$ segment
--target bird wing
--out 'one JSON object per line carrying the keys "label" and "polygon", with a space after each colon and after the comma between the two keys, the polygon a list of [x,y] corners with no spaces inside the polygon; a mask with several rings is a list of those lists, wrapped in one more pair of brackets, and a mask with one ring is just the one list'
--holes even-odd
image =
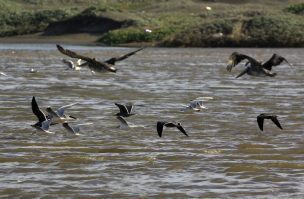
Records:
{"label": "bird wing", "polygon": [[40,110],[38,105],[36,101],[34,96],[33,96],[31,104],[33,113],[36,115],[40,123],[41,122],[42,122],[46,120],[46,117],[44,113]]}
{"label": "bird wing", "polygon": [[61,107],[57,109],[57,113],[61,118],[64,114],[65,109],[66,109],[75,105],[79,103],[71,103],[73,104],[66,105]]}
{"label": "bird wing", "polygon": [[120,121],[121,125],[125,127],[129,127],[128,123],[126,121],[123,117],[119,116],[115,117]]}
{"label": "bird wing", "polygon": [[54,110],[50,107],[47,107],[46,109],[47,113],[48,113],[53,117],[61,117],[57,112],[53,111]]}
{"label": "bird wing", "polygon": [[120,61],[125,59],[133,55],[139,51],[140,51],[145,48],[141,48],[139,49],[138,49],[129,53],[126,54],[119,57],[114,57],[109,59],[104,62],[108,64],[114,65],[116,61]]}
{"label": "bird wing", "polygon": [[162,135],[164,124],[167,122],[159,121],[157,123],[157,130],[159,137],[162,137]]}
{"label": "bird wing", "polygon": [[232,68],[234,67],[242,61],[242,60],[247,59],[253,67],[254,66],[260,65],[260,63],[258,61],[251,57],[246,55],[235,52],[233,53],[229,56],[227,67],[227,71],[231,72]]}
{"label": "bird wing", "polygon": [[73,127],[71,126],[67,123],[64,123],[62,124],[65,129],[69,131],[68,132],[75,134],[80,131],[80,127],[78,126],[77,125]]}
{"label": "bird wing", "polygon": [[258,117],[257,115],[257,122],[259,127],[261,131],[263,131],[264,117],[259,115]]}
{"label": "bird wing", "polygon": [[247,73],[247,71],[250,69],[248,67],[244,69],[240,74],[235,77],[238,78],[242,76]]}
{"label": "bird wing", "polygon": [[120,109],[120,113],[129,114],[128,110],[126,106],[121,104],[115,103],[116,106]]}
{"label": "bird wing", "polygon": [[188,135],[184,129],[181,125],[178,125],[177,127],[184,135],[188,136]]}
{"label": "bird wing", "polygon": [[271,58],[262,65],[263,67],[264,68],[268,70],[271,70],[272,68],[272,66],[276,66],[280,64],[284,61],[289,65],[291,66],[291,64],[283,57],[279,55],[275,54],[273,54]]}
{"label": "bird wing", "polygon": [[131,113],[133,109],[133,105],[131,104],[126,104],[125,106],[128,111],[129,115]]}
{"label": "bird wing", "polygon": [[276,124],[277,127],[281,129],[283,129],[278,120],[276,116],[272,116],[274,117],[271,117],[271,121],[272,120],[274,124]]}

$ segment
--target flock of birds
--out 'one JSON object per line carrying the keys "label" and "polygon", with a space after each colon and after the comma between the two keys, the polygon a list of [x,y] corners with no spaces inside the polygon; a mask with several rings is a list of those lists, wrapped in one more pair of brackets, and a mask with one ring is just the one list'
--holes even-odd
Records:
{"label": "flock of birds", "polygon": [[[31,104],[33,112],[39,120],[32,126],[39,131],[47,133],[53,133],[49,131],[50,126],[58,124],[62,124],[67,131],[75,134],[79,133],[81,125],[86,125],[91,124],[70,125],[70,122],[77,119],[76,117],[64,114],[66,109],[76,104],[76,103],[61,107],[55,111],[50,107],[45,108],[47,113],[46,115],[39,107],[34,96],[33,96]],[[245,68],[236,78],[243,76],[245,74],[253,76],[268,76],[273,77],[277,74],[272,72],[272,67],[280,64],[285,61],[288,65],[292,66],[285,58],[274,53],[270,59],[263,63],[247,55],[241,54],[237,52],[233,52],[228,59],[227,71],[231,72],[233,67],[234,67],[244,60],[247,60]],[[144,49],[143,47],[119,57],[114,57],[102,62],[98,61],[94,58],[92,58],[78,54],[59,45],[56,45],[59,52],[69,57],[78,59],[76,63],[70,60],[62,59],[63,63],[67,64],[72,70],[79,70],[83,67],[88,67],[93,74],[96,72],[111,72],[115,73],[117,70],[114,66],[117,61],[121,61],[131,56]],[[133,110],[133,104],[124,104],[114,103],[119,108],[119,112],[115,116],[120,122],[122,126],[128,126],[127,122],[124,118],[134,115]],[[164,121],[157,121],[156,128],[159,137],[162,137],[162,134],[164,127],[169,128],[176,128],[187,137],[188,135],[181,123],[177,123]],[[261,131],[263,131],[264,121],[266,119],[270,119],[278,128],[283,129],[275,114],[263,113],[257,116],[257,122]],[[198,98],[193,100],[184,108],[180,110],[183,111],[190,110],[195,111],[201,111],[208,108],[203,105],[203,98]],[[207,99],[212,99],[212,97],[204,97]]]}

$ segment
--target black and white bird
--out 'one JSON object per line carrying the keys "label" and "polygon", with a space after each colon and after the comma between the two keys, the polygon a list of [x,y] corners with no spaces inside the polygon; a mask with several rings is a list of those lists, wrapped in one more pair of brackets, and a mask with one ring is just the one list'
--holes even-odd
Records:
{"label": "black and white bird", "polygon": [[[117,57],[113,57],[107,60],[102,62],[98,61],[94,58],[91,58],[86,56],[80,55],[70,50],[66,49],[65,49],[61,46],[57,44],[57,49],[62,53],[72,58],[75,58],[80,59],[87,62],[87,65],[89,68],[93,73],[98,72],[102,72],[107,71],[112,72],[116,72],[117,70],[114,66],[117,61],[121,61],[133,55],[139,51],[140,51],[144,48],[140,48],[136,50],[121,56]],[[86,64],[81,64],[84,65]]]}
{"label": "black and white bird", "polygon": [[38,119],[38,122],[31,126],[38,130],[38,131],[48,133],[53,133],[47,130],[49,129],[51,122],[51,120],[47,118],[45,114],[41,111],[38,105],[34,96],[33,96],[31,104],[33,113],[35,114]]}
{"label": "black and white bird", "polygon": [[268,76],[272,77],[276,76],[276,73],[272,73],[271,71],[273,66],[276,66],[280,64],[284,61],[289,65],[291,66],[287,60],[283,57],[279,55],[275,54],[273,54],[271,58],[267,61],[264,63],[260,62],[253,58],[247,55],[241,54],[237,52],[234,52],[230,55],[227,66],[227,71],[231,72],[232,68],[234,67],[241,62],[241,61],[246,59],[249,62],[245,65],[246,67],[240,74],[236,76],[236,78],[240,77],[246,74],[253,76]]}
{"label": "black and white bird", "polygon": [[120,112],[117,113],[116,116],[127,117],[134,115],[134,113],[132,113],[133,107],[133,105],[132,104],[128,104],[122,105],[124,104],[115,103],[115,105],[119,108]]}
{"label": "black and white bird", "polygon": [[157,124],[157,130],[159,137],[162,137],[162,134],[164,126],[168,128],[176,128],[185,135],[188,136],[187,132],[185,130],[182,126],[181,123],[177,123],[162,121],[158,121]]}
{"label": "black and white bird", "polygon": [[268,119],[272,120],[272,121],[278,128],[283,129],[277,118],[278,116],[273,114],[263,113],[257,116],[257,122],[259,127],[261,131],[263,131],[264,119]]}

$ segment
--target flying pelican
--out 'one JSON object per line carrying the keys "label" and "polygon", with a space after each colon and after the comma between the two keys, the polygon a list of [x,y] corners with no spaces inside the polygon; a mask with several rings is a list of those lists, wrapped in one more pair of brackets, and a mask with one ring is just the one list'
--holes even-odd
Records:
{"label": "flying pelican", "polygon": [[184,135],[188,136],[188,135],[182,126],[181,123],[177,123],[177,124],[175,123],[163,121],[158,121],[157,124],[157,130],[159,137],[162,137],[163,128],[164,126],[167,127],[175,127],[179,129],[181,133],[182,132]]}
{"label": "flying pelican", "polygon": [[264,119],[268,119],[272,120],[273,123],[276,124],[277,127],[281,129],[283,129],[279,122],[277,118],[277,115],[271,114],[263,113],[257,116],[257,122],[259,127],[262,132],[263,130]]}
{"label": "flying pelican", "polygon": [[117,70],[114,66],[117,61],[121,61],[133,55],[139,51],[140,51],[144,48],[141,48],[126,54],[119,57],[114,57],[102,62],[97,61],[95,58],[85,57],[87,56],[80,55],[70,50],[66,49],[65,49],[61,46],[57,44],[57,49],[62,53],[72,58],[77,58],[86,61],[90,70],[93,72],[101,72],[105,71],[116,72]]}
{"label": "flying pelican", "polygon": [[[232,68],[239,64],[242,60],[246,59],[249,61],[246,64],[246,68],[240,74],[236,76],[236,78],[240,77],[246,74],[254,76],[268,76],[272,77],[276,76],[276,73],[272,73],[271,70],[273,66],[276,66],[280,64],[284,61],[290,65],[291,66],[287,60],[283,57],[276,54],[273,54],[271,58],[267,61],[264,63],[262,63],[249,56],[235,52],[233,52],[230,56],[228,61],[227,70],[227,71],[231,72]],[[247,66],[248,64],[249,62],[250,64],[251,65]]]}

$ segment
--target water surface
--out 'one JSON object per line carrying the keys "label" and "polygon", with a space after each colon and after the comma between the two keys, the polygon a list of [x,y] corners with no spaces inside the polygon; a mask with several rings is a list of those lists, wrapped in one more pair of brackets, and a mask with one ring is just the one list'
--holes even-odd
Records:
{"label": "water surface", "polygon": [[[142,198],[283,198],[304,198],[304,163],[303,118],[304,72],[303,49],[255,49],[147,48],[130,58],[117,64],[118,72],[92,75],[89,70],[73,71],[67,70],[61,59],[66,57],[57,51],[55,45],[4,44],[0,49],[0,71],[5,72],[8,76],[0,76],[0,196],[10,198]],[[43,110],[48,106],[58,107],[76,102],[80,103],[70,108],[66,113],[80,118],[74,124],[90,123],[94,125],[82,126],[80,136],[71,135],[61,126],[52,126],[50,130],[57,134],[51,135],[36,134],[30,125],[36,123],[36,117],[32,114],[30,103],[33,95]],[[226,70],[227,57],[234,51],[246,53],[261,60],[266,60],[275,52],[287,58],[294,66],[281,65],[274,68],[278,75],[274,78],[264,78],[244,76],[236,80],[235,76],[243,69],[238,65],[230,74]],[[134,49],[75,46],[64,46],[100,60],[130,52]],[[114,115],[118,110],[114,102],[123,103],[130,102],[134,104],[134,116],[127,118],[128,122],[138,126],[128,130],[116,128],[120,124]],[[158,120],[181,122],[190,136],[186,137],[175,129],[165,129],[162,138],[158,137],[155,127]],[[277,114],[284,130],[280,130],[270,121],[265,121],[264,133],[259,131],[255,117],[264,111]],[[199,97],[211,97],[215,98],[204,103],[209,108],[202,112],[183,112],[179,110],[191,100]],[[30,74],[31,68],[39,72]]]}

